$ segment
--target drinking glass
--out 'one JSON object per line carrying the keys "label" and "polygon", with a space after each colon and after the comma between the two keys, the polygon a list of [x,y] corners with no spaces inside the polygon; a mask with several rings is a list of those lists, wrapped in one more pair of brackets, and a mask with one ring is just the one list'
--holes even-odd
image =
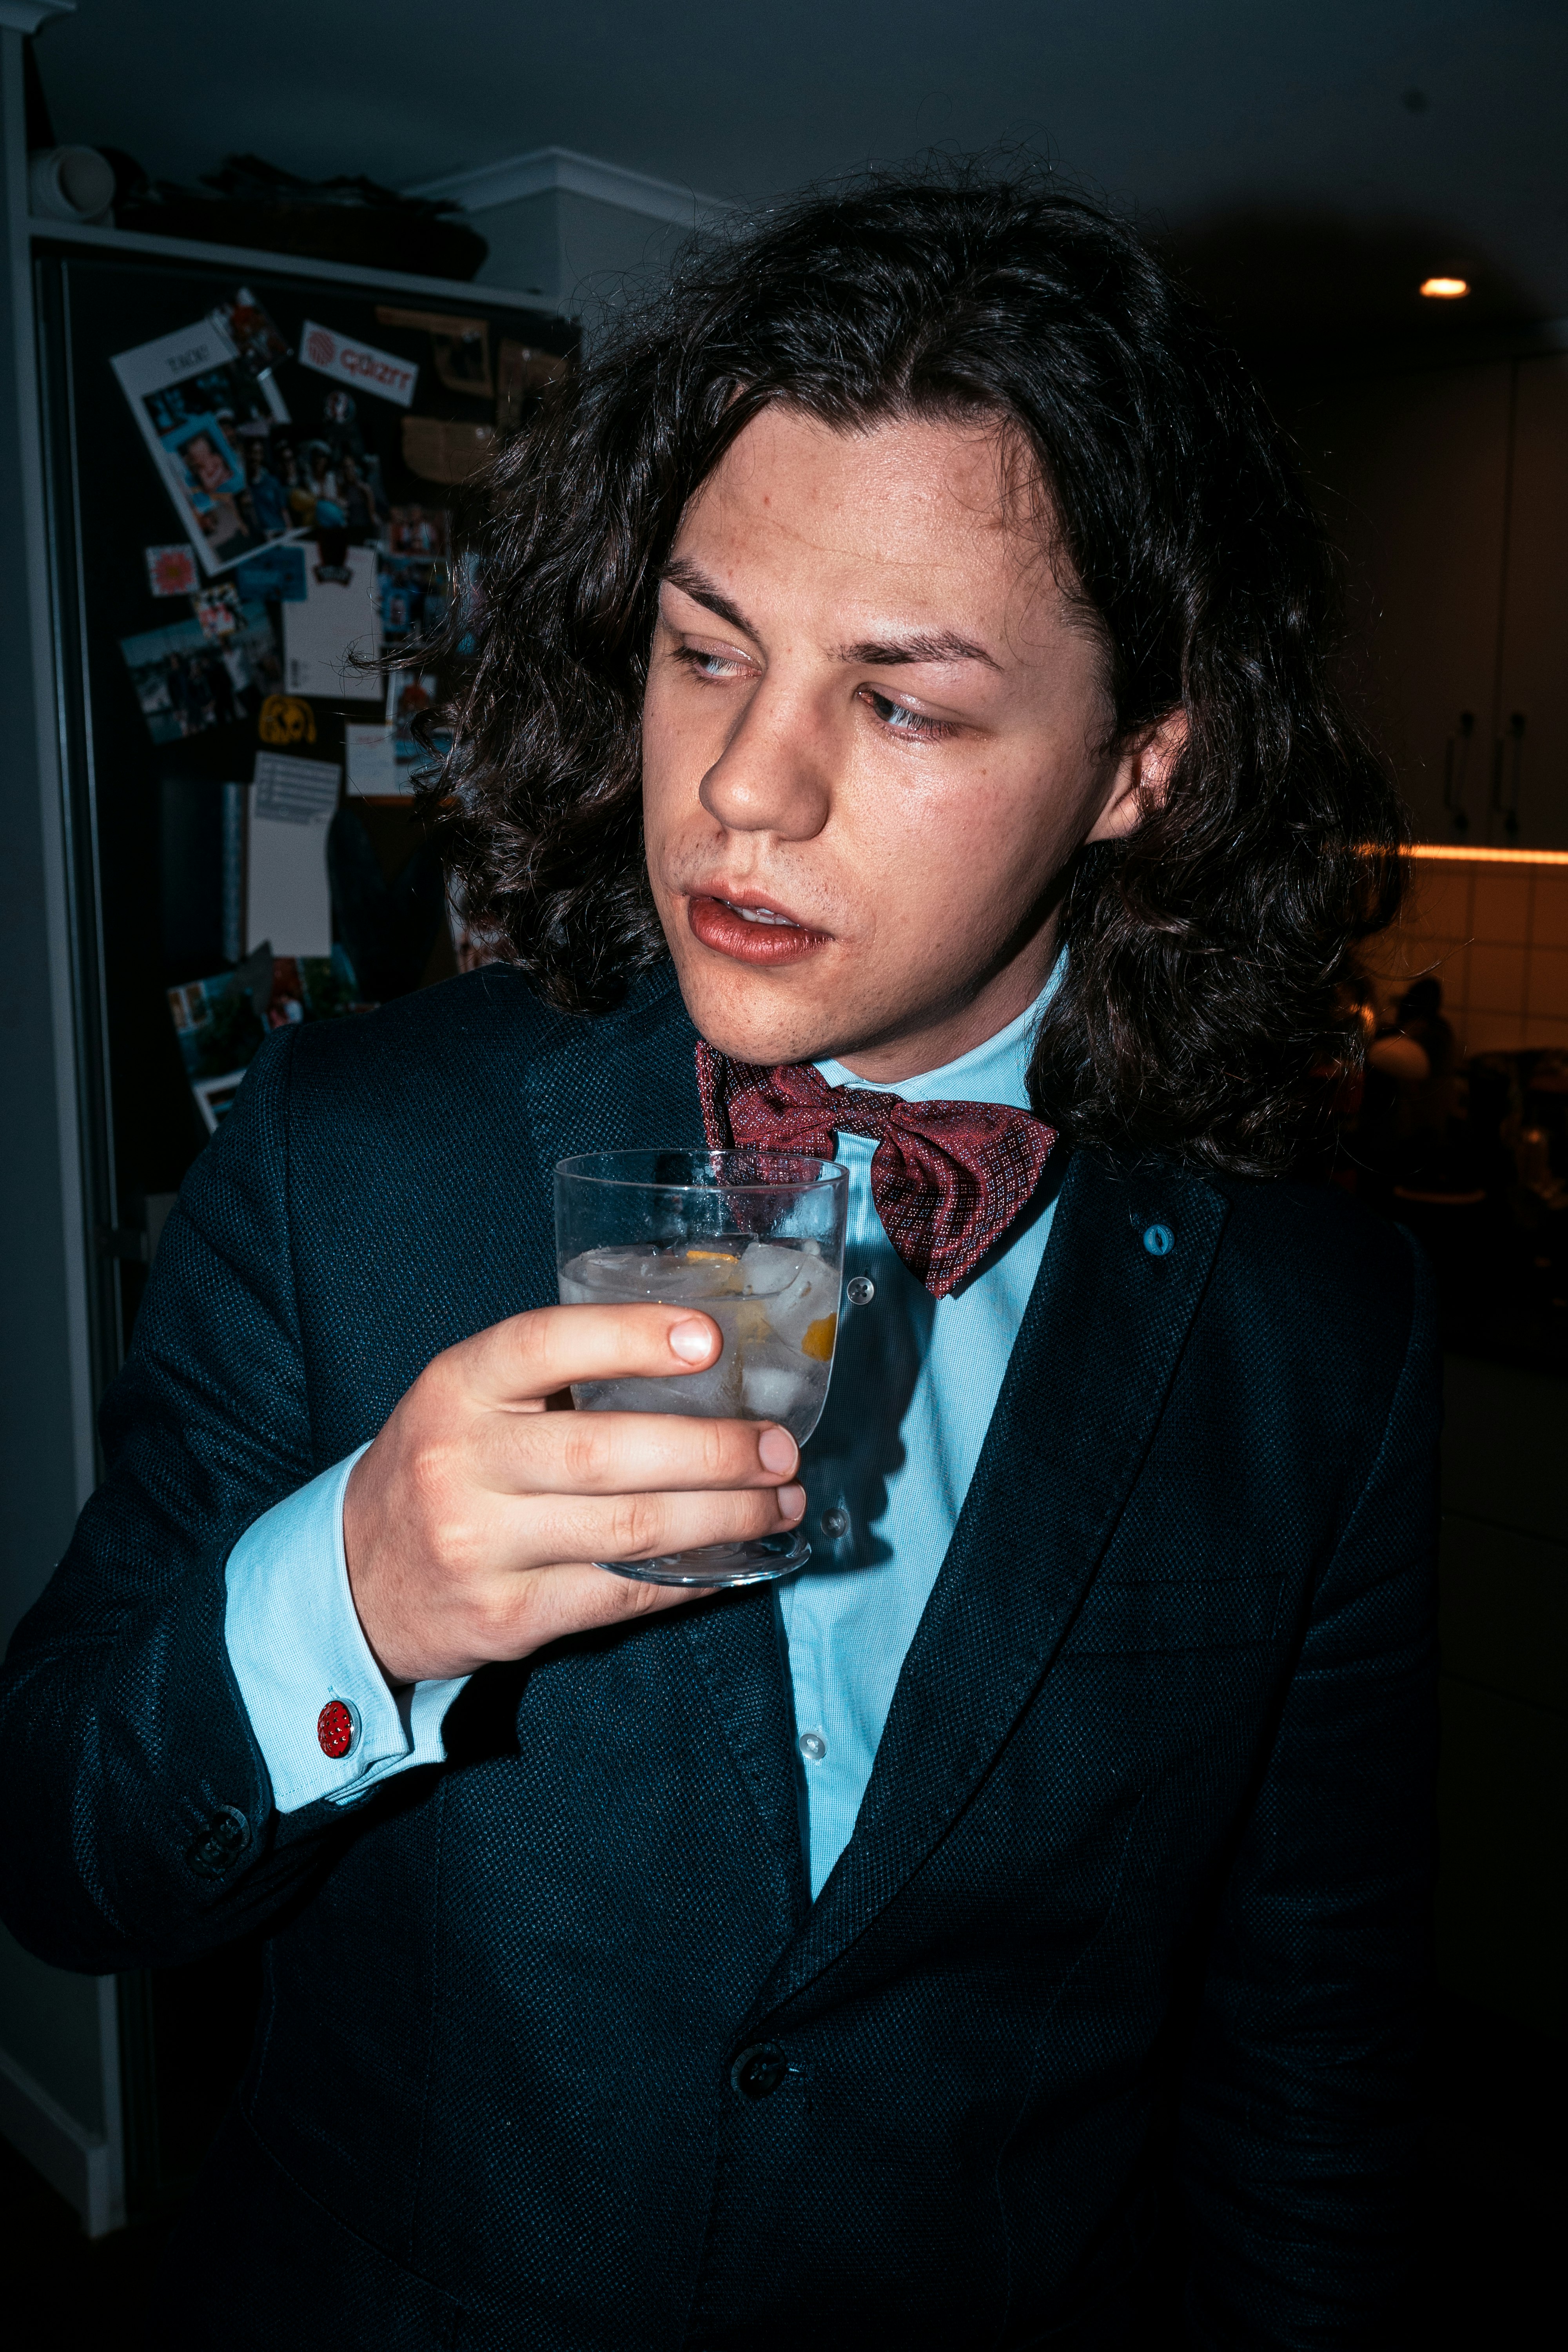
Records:
{"label": "drinking glass", "polygon": [[[554,1176],[559,1296],[563,1304],[669,1303],[698,1307],[718,1324],[724,1343],[718,1360],[699,1371],[573,1383],[578,1410],[633,1411],[778,1423],[802,1445],[819,1420],[829,1385],[837,1326],[847,1198],[847,1170],[836,1162],[788,1152],[668,1150],[592,1154],[563,1160]],[[772,1536],[678,1552],[637,1563],[597,1563],[626,1578],[683,1585],[731,1586],[777,1579],[806,1564],[812,1547],[799,1528]]]}

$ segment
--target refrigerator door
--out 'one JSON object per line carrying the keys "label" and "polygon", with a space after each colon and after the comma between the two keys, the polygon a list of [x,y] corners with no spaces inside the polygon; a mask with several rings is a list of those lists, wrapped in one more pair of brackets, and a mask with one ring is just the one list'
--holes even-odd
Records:
{"label": "refrigerator door", "polygon": [[[447,299],[312,277],[307,265],[268,269],[37,247],[33,262],[75,1025],[74,1079],[84,1160],[91,1380],[98,1395],[120,1364],[163,1215],[223,1108],[224,1085],[187,1065],[169,992],[263,972],[252,993],[214,1000],[281,1018],[264,932],[278,954],[324,954],[350,930],[363,970],[343,1001],[421,985],[454,969],[438,870],[413,814],[388,723],[386,679],[342,666],[349,637],[373,655],[418,625],[420,599],[436,593],[464,493],[453,478],[524,417],[576,341],[571,323],[453,286]],[[245,2060],[259,1981],[259,1953],[247,1948],[185,1969],[121,1978],[116,1994],[127,2208],[132,2216],[164,2199],[195,2169]],[[341,810],[338,898],[328,891],[324,845]]]}

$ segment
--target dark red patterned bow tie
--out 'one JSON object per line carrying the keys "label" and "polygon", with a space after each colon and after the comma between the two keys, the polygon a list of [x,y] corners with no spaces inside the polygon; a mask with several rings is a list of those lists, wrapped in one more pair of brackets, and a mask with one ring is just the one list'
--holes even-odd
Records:
{"label": "dark red patterned bow tie", "polygon": [[837,1129],[877,1139],[869,1174],[873,1200],[890,1243],[933,1297],[942,1299],[970,1273],[1022,1212],[1037,1186],[1058,1131],[1025,1109],[973,1102],[906,1101],[898,1095],[830,1085],[810,1064],[768,1068],[731,1061],[700,1040],[696,1049],[698,1080],[709,1149],[756,1147],[833,1158]]}

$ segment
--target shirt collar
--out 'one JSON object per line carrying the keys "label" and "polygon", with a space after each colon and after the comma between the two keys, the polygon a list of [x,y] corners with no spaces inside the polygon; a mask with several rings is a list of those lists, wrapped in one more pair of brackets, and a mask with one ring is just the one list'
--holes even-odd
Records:
{"label": "shirt collar", "polygon": [[1004,1028],[961,1056],[938,1068],[888,1085],[856,1076],[835,1059],[825,1059],[813,1065],[829,1085],[894,1093],[910,1101],[952,1100],[990,1103],[1026,1109],[1030,1108],[1026,1079],[1038,1021],[1059,984],[1065,966],[1065,953],[1058,957],[1042,990],[1030,1005]]}

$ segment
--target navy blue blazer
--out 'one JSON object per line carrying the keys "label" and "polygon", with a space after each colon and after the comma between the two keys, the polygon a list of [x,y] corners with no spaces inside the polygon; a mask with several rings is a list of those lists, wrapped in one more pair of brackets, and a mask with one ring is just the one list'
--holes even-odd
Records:
{"label": "navy blue blazer", "polygon": [[[438,1349],[554,1294],[550,1171],[569,1151],[700,1139],[690,1024],[668,970],[595,1024],[546,1013],[513,972],[486,969],[354,1022],[281,1032],[187,1181],[103,1422],[109,1469],[51,1585],[15,1637],[0,1694],[4,1916],[35,1952],[89,1971],[177,1963],[261,1929],[266,1988],[251,2064],[166,2271],[156,2342],[266,2352],[310,2336],[375,2352],[676,2352],[1146,2344],[1126,2300],[1164,2194],[1181,2199],[1192,2252],[1184,2326],[1201,2347],[1387,2345],[1400,2290],[1432,1853],[1435,1342],[1426,1283],[1410,1244],[1334,1192],[1078,1154],[962,1518],[901,1675],[855,1834],[815,1906],[803,1875],[788,1687],[766,1589],[724,1595],[477,1675],[447,1719],[448,1763],[400,1777],[359,1808],[278,1816],[224,1650],[224,1559],[256,1516],[365,1440]],[[1157,1258],[1140,1237],[1158,1221],[1175,1243]]]}

